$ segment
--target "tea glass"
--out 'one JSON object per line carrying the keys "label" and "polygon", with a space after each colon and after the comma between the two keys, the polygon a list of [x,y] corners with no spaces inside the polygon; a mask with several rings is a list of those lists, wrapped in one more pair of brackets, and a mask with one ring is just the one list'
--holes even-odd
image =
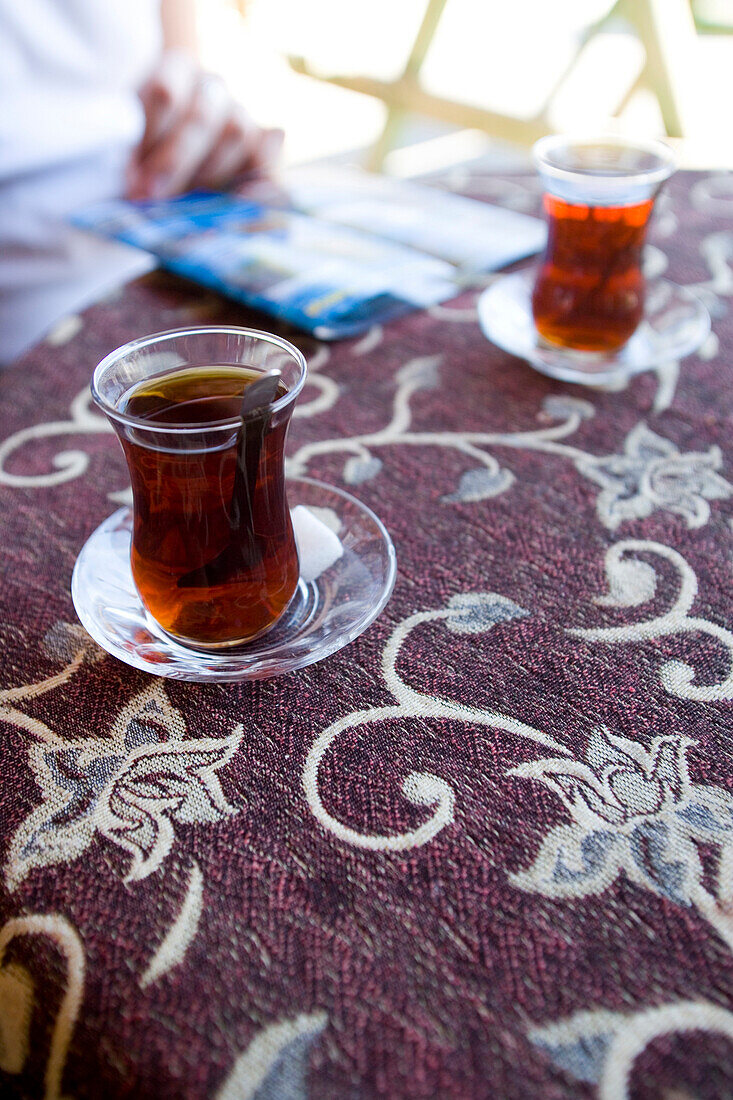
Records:
{"label": "tea glass", "polygon": [[560,135],[543,138],[533,148],[534,159],[544,190],[543,204],[548,224],[547,246],[537,274],[532,295],[532,313],[538,336],[546,346],[565,348],[570,355],[591,358],[613,354],[628,342],[643,318],[645,294],[642,255],[649,221],[659,189],[675,168],[672,152],[663,142],[634,140],[614,136],[598,138],[574,138]]}
{"label": "tea glass", "polygon": [[[91,394],[114,428],[128,464],[133,493],[132,576],[143,605],[162,631],[181,643],[206,652],[244,645],[269,630],[285,611],[297,587],[300,568],[284,481],[284,444],[294,405],[306,377],[306,360],[299,350],[282,338],[255,330],[225,326],[207,326],[160,333],[129,342],[111,353],[95,368]],[[167,414],[165,420],[128,414],[124,408],[132,390],[180,371],[204,367],[243,367],[260,373],[278,368],[284,390],[271,403],[248,414],[187,423],[183,412],[179,424]]]}

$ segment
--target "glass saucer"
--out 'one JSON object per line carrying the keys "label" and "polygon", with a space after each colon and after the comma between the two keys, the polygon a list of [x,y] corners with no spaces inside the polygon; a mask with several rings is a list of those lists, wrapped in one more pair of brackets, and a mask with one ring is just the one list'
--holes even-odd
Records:
{"label": "glass saucer", "polygon": [[596,385],[604,385],[656,367],[667,361],[681,358],[698,348],[710,332],[710,316],[704,304],[693,292],[666,280],[656,280],[648,284],[644,319],[628,343],[615,354],[597,354],[552,347],[541,342],[534,325],[531,308],[531,297],[535,274],[534,268],[501,277],[480,296],[478,303],[479,322],[484,334],[490,341],[511,354],[525,359],[539,372],[564,381]]}
{"label": "glass saucer", "polygon": [[[385,606],[393,588],[396,572],[395,550],[385,527],[373,512],[346,492],[309,479],[287,479],[288,498],[297,534],[296,511],[302,505],[310,514],[307,524],[308,538],[299,542],[301,576],[295,595],[284,615],[267,634],[236,650],[201,652],[180,644],[164,634],[144,609],[133,582],[130,565],[132,510],[124,507],[106,519],[87,540],[74,566],[71,589],[73,603],[83,626],[103,649],[131,666],[158,676],[201,682],[241,681],[273,677],[319,661],[350,643],[369,626]],[[333,560],[334,532],[340,542],[340,556]],[[331,562],[322,572],[324,546]],[[313,534],[323,531],[321,551]]]}

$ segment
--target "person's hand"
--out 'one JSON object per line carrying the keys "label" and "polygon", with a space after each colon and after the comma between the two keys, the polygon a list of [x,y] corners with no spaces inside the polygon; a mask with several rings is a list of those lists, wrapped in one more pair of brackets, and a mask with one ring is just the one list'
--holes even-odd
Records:
{"label": "person's hand", "polygon": [[158,69],[139,92],[145,115],[145,132],[127,167],[127,197],[134,200],[165,198],[199,187],[218,189],[234,185],[245,176],[269,172],[280,154],[284,135],[281,129],[261,129],[231,96],[221,78],[204,73],[187,55],[172,52],[164,56]]}

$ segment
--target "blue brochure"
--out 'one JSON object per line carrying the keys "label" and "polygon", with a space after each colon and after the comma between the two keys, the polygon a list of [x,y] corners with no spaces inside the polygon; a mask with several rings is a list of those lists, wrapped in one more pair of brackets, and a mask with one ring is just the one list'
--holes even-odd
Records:
{"label": "blue brochure", "polygon": [[138,203],[111,201],[83,211],[73,219],[76,225],[154,253],[164,267],[327,340],[354,336],[373,325],[457,296],[472,272],[491,270],[542,248],[545,228],[539,220],[425,187],[384,180],[361,172],[293,172],[292,187],[261,184],[254,191],[258,198],[200,192],[169,200]]}

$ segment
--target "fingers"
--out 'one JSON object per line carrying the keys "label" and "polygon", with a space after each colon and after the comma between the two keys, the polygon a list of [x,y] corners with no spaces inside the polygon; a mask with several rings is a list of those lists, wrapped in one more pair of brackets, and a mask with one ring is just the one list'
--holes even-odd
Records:
{"label": "fingers", "polygon": [[139,96],[145,113],[145,129],[137,151],[137,160],[141,162],[159,140],[169,131],[190,106],[193,97],[197,74],[196,68],[190,59],[182,53],[172,51],[164,54],[157,72],[140,89]]}
{"label": "fingers", "polygon": [[282,147],[284,136],[283,130],[261,130],[241,109],[235,109],[228,119],[217,141],[206,158],[199,167],[193,181],[193,186],[207,188],[223,188],[236,185],[252,174],[265,174],[275,167]]}
{"label": "fingers", "polygon": [[179,193],[190,186],[199,167],[219,140],[227,121],[229,106],[229,97],[222,82],[215,77],[197,80],[185,105],[167,111],[167,127],[158,129],[156,137],[146,151],[142,150],[137,162],[135,178],[130,180],[128,194],[132,197],[164,198]]}
{"label": "fingers", "polygon": [[127,197],[132,199],[165,198],[195,187],[223,188],[250,173],[266,172],[273,167],[282,146],[284,135],[281,130],[262,130],[231,98],[222,81],[218,77],[201,74],[184,55],[169,54],[153,79],[147,82],[140,94],[146,116],[145,132],[128,170]]}
{"label": "fingers", "polygon": [[260,131],[261,139],[258,144],[254,159],[254,168],[265,173],[273,169],[278,162],[281,156],[285,138],[285,131],[279,128]]}

